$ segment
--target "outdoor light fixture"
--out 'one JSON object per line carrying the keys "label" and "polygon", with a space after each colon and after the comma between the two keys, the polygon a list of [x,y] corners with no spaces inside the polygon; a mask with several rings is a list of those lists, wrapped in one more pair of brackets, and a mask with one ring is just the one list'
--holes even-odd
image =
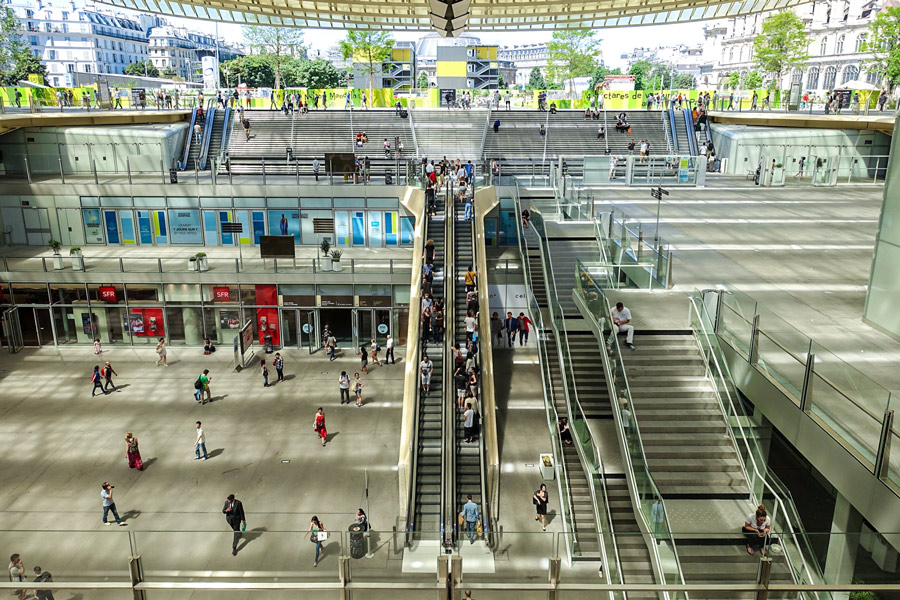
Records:
{"label": "outdoor light fixture", "polygon": [[429,16],[433,25],[443,37],[458,37],[467,24],[469,16],[469,7],[472,0],[429,0],[430,11]]}

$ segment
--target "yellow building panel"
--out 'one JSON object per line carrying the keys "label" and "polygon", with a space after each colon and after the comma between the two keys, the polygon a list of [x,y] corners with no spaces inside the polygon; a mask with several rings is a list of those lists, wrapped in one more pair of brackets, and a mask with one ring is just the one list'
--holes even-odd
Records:
{"label": "yellow building panel", "polygon": [[406,62],[411,61],[411,49],[392,49],[392,60],[397,62],[406,61]]}
{"label": "yellow building panel", "polygon": [[436,77],[466,77],[467,61],[437,61],[436,66]]}
{"label": "yellow building panel", "polygon": [[479,59],[486,60],[497,59],[497,55],[498,47],[496,46],[475,46],[476,53],[476,57]]}

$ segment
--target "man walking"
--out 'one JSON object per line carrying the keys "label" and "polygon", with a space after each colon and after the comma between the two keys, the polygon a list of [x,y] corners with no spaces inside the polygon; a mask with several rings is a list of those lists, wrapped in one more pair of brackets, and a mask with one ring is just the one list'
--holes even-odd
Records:
{"label": "man walking", "polygon": [[104,482],[101,487],[102,511],[102,520],[103,524],[109,526],[110,524],[107,520],[108,513],[112,512],[116,522],[120,526],[125,526],[118,514],[116,505],[113,499],[113,492],[114,486],[111,486],[108,482]]}
{"label": "man walking", "polygon": [[106,361],[104,366],[101,370],[101,374],[105,380],[105,384],[103,389],[104,393],[107,393],[110,387],[117,392],[119,391],[112,381],[112,376],[117,374],[112,367],[110,362]]}
{"label": "man walking", "polygon": [[[208,456],[205,444],[205,435],[200,421],[196,421],[196,432],[197,434],[194,446],[195,452],[195,460],[207,460]],[[201,450],[203,455],[201,458]]]}
{"label": "man walking", "polygon": [[243,506],[241,502],[235,498],[234,494],[230,494],[227,498],[222,512],[226,517],[226,521],[233,531],[233,536],[232,555],[236,557],[238,544],[242,537],[242,532],[246,527],[246,521]]}
{"label": "man walking", "polygon": [[512,347],[514,346],[519,327],[518,320],[513,316],[511,312],[507,312],[507,317],[505,321],[505,328],[507,332],[508,343],[508,347]]}
{"label": "man walking", "polygon": [[521,311],[517,319],[519,327],[519,346],[527,346],[528,338],[530,330],[530,326],[534,323]]}
{"label": "man walking", "polygon": [[[202,405],[211,402],[210,383],[209,370],[205,369],[201,375],[200,375],[195,383],[195,397],[196,401],[201,403]],[[205,399],[200,399],[205,393]]]}
{"label": "man walking", "polygon": [[276,352],[275,354],[275,358],[273,361],[273,366],[275,367],[277,374],[277,382],[284,382],[283,366],[284,362],[280,354]]}
{"label": "man walking", "polygon": [[386,347],[385,364],[390,360],[391,364],[395,364],[394,351],[394,342],[393,338],[389,332],[386,341]]}
{"label": "man walking", "polygon": [[471,544],[473,544],[478,522],[479,514],[477,505],[473,502],[471,494],[467,494],[467,501],[460,514],[464,519],[466,533]]}
{"label": "man walking", "polygon": [[315,177],[315,181],[318,182],[319,180],[320,161],[319,161],[318,157],[315,157],[313,163],[312,167],[313,169],[313,173]]}
{"label": "man walking", "polygon": [[[40,566],[35,566],[34,569],[35,578],[33,580],[34,583],[43,583],[54,582],[51,573],[43,570]],[[34,593],[37,600],[55,600],[52,591],[46,590],[35,589]]]}

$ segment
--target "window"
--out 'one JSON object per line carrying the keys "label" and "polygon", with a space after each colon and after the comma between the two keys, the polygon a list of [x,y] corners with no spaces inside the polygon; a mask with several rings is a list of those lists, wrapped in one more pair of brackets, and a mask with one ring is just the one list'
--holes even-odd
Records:
{"label": "window", "polygon": [[846,34],[841,34],[838,39],[835,50],[835,54],[843,54],[844,49],[844,45],[846,37]]}
{"label": "window", "polygon": [[866,81],[871,84],[877,86],[881,83],[882,77],[881,73],[877,71],[871,71],[867,72]]}
{"label": "window", "polygon": [[858,79],[859,75],[859,68],[853,65],[849,65],[844,68],[841,79],[841,83],[842,85],[850,81]]}
{"label": "window", "polygon": [[85,73],[91,73],[91,66],[89,65],[85,65],[84,70]]}
{"label": "window", "polygon": [[830,90],[834,88],[837,74],[837,68],[834,66],[830,66],[826,68],[823,86],[825,90]]}
{"label": "window", "polygon": [[821,40],[819,54],[822,56],[826,55],[827,47],[827,36]]}
{"label": "window", "polygon": [[62,14],[62,20],[67,22],[69,13],[65,11],[63,11]]}
{"label": "window", "polygon": [[45,30],[46,32],[50,32],[52,31],[51,24],[49,23],[45,23]]}
{"label": "window", "polygon": [[807,81],[807,89],[812,90],[818,88],[819,72],[819,67],[814,66],[810,68]]}
{"label": "window", "polygon": [[793,74],[792,75],[792,83],[801,83],[803,78],[804,72],[803,70],[794,70]]}
{"label": "window", "polygon": [[48,53],[49,59],[52,60],[56,60],[57,54],[55,50],[49,50]]}
{"label": "window", "polygon": [[855,51],[857,53],[863,52],[865,45],[867,37],[865,33],[859,34],[856,40]]}
{"label": "window", "polygon": [[66,67],[68,73],[73,73],[74,71],[74,65],[70,63],[68,63],[67,62]]}
{"label": "window", "polygon": [[734,49],[732,46],[729,50],[729,63],[733,62],[734,56]]}

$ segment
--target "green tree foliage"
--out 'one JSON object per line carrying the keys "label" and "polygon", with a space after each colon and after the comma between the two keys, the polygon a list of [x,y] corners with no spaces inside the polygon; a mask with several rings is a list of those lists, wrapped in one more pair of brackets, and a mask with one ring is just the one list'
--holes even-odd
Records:
{"label": "green tree foliage", "polygon": [[747,89],[759,89],[763,87],[763,76],[756,70],[751,71],[745,76],[743,84]]}
{"label": "green tree foliage", "polygon": [[124,69],[124,73],[130,75],[152,77],[159,77],[160,74],[158,69],[149,59],[145,61],[129,63]]}
{"label": "green tree foliage", "polygon": [[690,74],[677,74],[674,79],[674,84],[673,89],[685,90],[686,89],[693,89],[694,85],[694,76]]}
{"label": "green tree foliage", "polygon": [[7,85],[16,85],[19,80],[28,80],[29,75],[39,75],[46,80],[48,73],[44,64],[29,51],[26,50],[17,54],[14,70],[9,74]]}
{"label": "green tree foliage", "polygon": [[356,30],[349,30],[344,40],[340,41],[340,47],[343,58],[350,60],[354,64],[361,64],[362,68],[369,74],[369,97],[371,101],[374,84],[374,75],[381,63],[389,57],[395,42],[390,32],[384,31]]}
{"label": "green tree foliage", "polygon": [[648,76],[653,67],[653,65],[648,61],[642,60],[633,64],[628,73],[635,76],[635,90],[653,89],[645,86],[649,85]]}
{"label": "green tree foliage", "polygon": [[673,64],[662,62],[654,62],[645,79],[648,84],[647,89],[655,90],[668,89],[678,89],[679,87],[676,82],[678,74]]}
{"label": "green tree foliage", "polygon": [[8,8],[3,8],[0,14],[0,84],[9,85],[16,85],[19,80],[27,80],[29,75],[36,74],[46,78],[47,72],[45,67],[22,40],[14,13]]}
{"label": "green tree foliage", "polygon": [[170,67],[165,67],[160,73],[162,77],[169,78],[177,77],[177,73],[174,68]]}
{"label": "green tree foliage", "polygon": [[606,75],[617,75],[621,74],[621,68],[609,69],[602,65],[598,65],[593,70],[591,74],[591,80],[589,86],[591,90],[597,89],[597,86],[604,82]]}
{"label": "green tree foliage", "polygon": [[416,86],[418,88],[429,88],[429,83],[427,75],[423,70],[418,76]]}
{"label": "green tree foliage", "polygon": [[556,84],[564,85],[568,81],[570,97],[574,97],[574,77],[590,76],[595,67],[600,54],[600,40],[594,37],[596,31],[589,29],[573,29],[554,32],[548,46],[548,78]]}
{"label": "green tree foliage", "polygon": [[737,71],[733,71],[728,74],[727,78],[726,87],[730,89],[738,89],[741,85],[741,79],[740,75]]}
{"label": "green tree foliage", "polygon": [[784,10],[765,18],[762,24],[762,31],[754,39],[754,62],[760,71],[774,75],[777,80],[779,89],[781,89],[782,75],[792,68],[803,66],[809,59],[808,48],[810,44],[810,39],[805,30],[805,22],[790,10]]}
{"label": "green tree foliage", "polygon": [[508,87],[506,82],[501,71],[498,71],[498,88],[501,89],[505,89]]}
{"label": "green tree foliage", "polygon": [[345,80],[345,74],[337,69],[332,63],[323,59],[305,60],[293,60],[286,63],[283,68],[283,79],[285,87],[298,87],[314,89],[336,88],[342,86]]}
{"label": "green tree foliage", "polygon": [[526,86],[526,90],[542,90],[547,89],[547,85],[543,75],[539,67],[535,67],[530,73],[528,82]]}
{"label": "green tree foliage", "polygon": [[305,59],[306,51],[303,45],[303,34],[302,30],[284,27],[260,26],[243,26],[242,31],[244,38],[251,50],[255,53],[268,59],[274,69],[275,76],[274,87],[278,88],[282,87],[281,77],[283,64],[299,55]]}
{"label": "green tree foliage", "polygon": [[870,71],[882,74],[887,80],[892,85],[900,80],[900,7],[892,6],[883,9],[869,25],[867,37],[863,47],[863,51],[872,53],[873,57],[864,61],[864,66]]}
{"label": "green tree foliage", "polygon": [[220,64],[220,81],[226,82],[225,72],[227,68],[228,75],[227,80],[232,86],[236,86],[239,82],[251,87],[274,87],[276,75],[273,63],[265,55],[250,55],[231,60]]}

